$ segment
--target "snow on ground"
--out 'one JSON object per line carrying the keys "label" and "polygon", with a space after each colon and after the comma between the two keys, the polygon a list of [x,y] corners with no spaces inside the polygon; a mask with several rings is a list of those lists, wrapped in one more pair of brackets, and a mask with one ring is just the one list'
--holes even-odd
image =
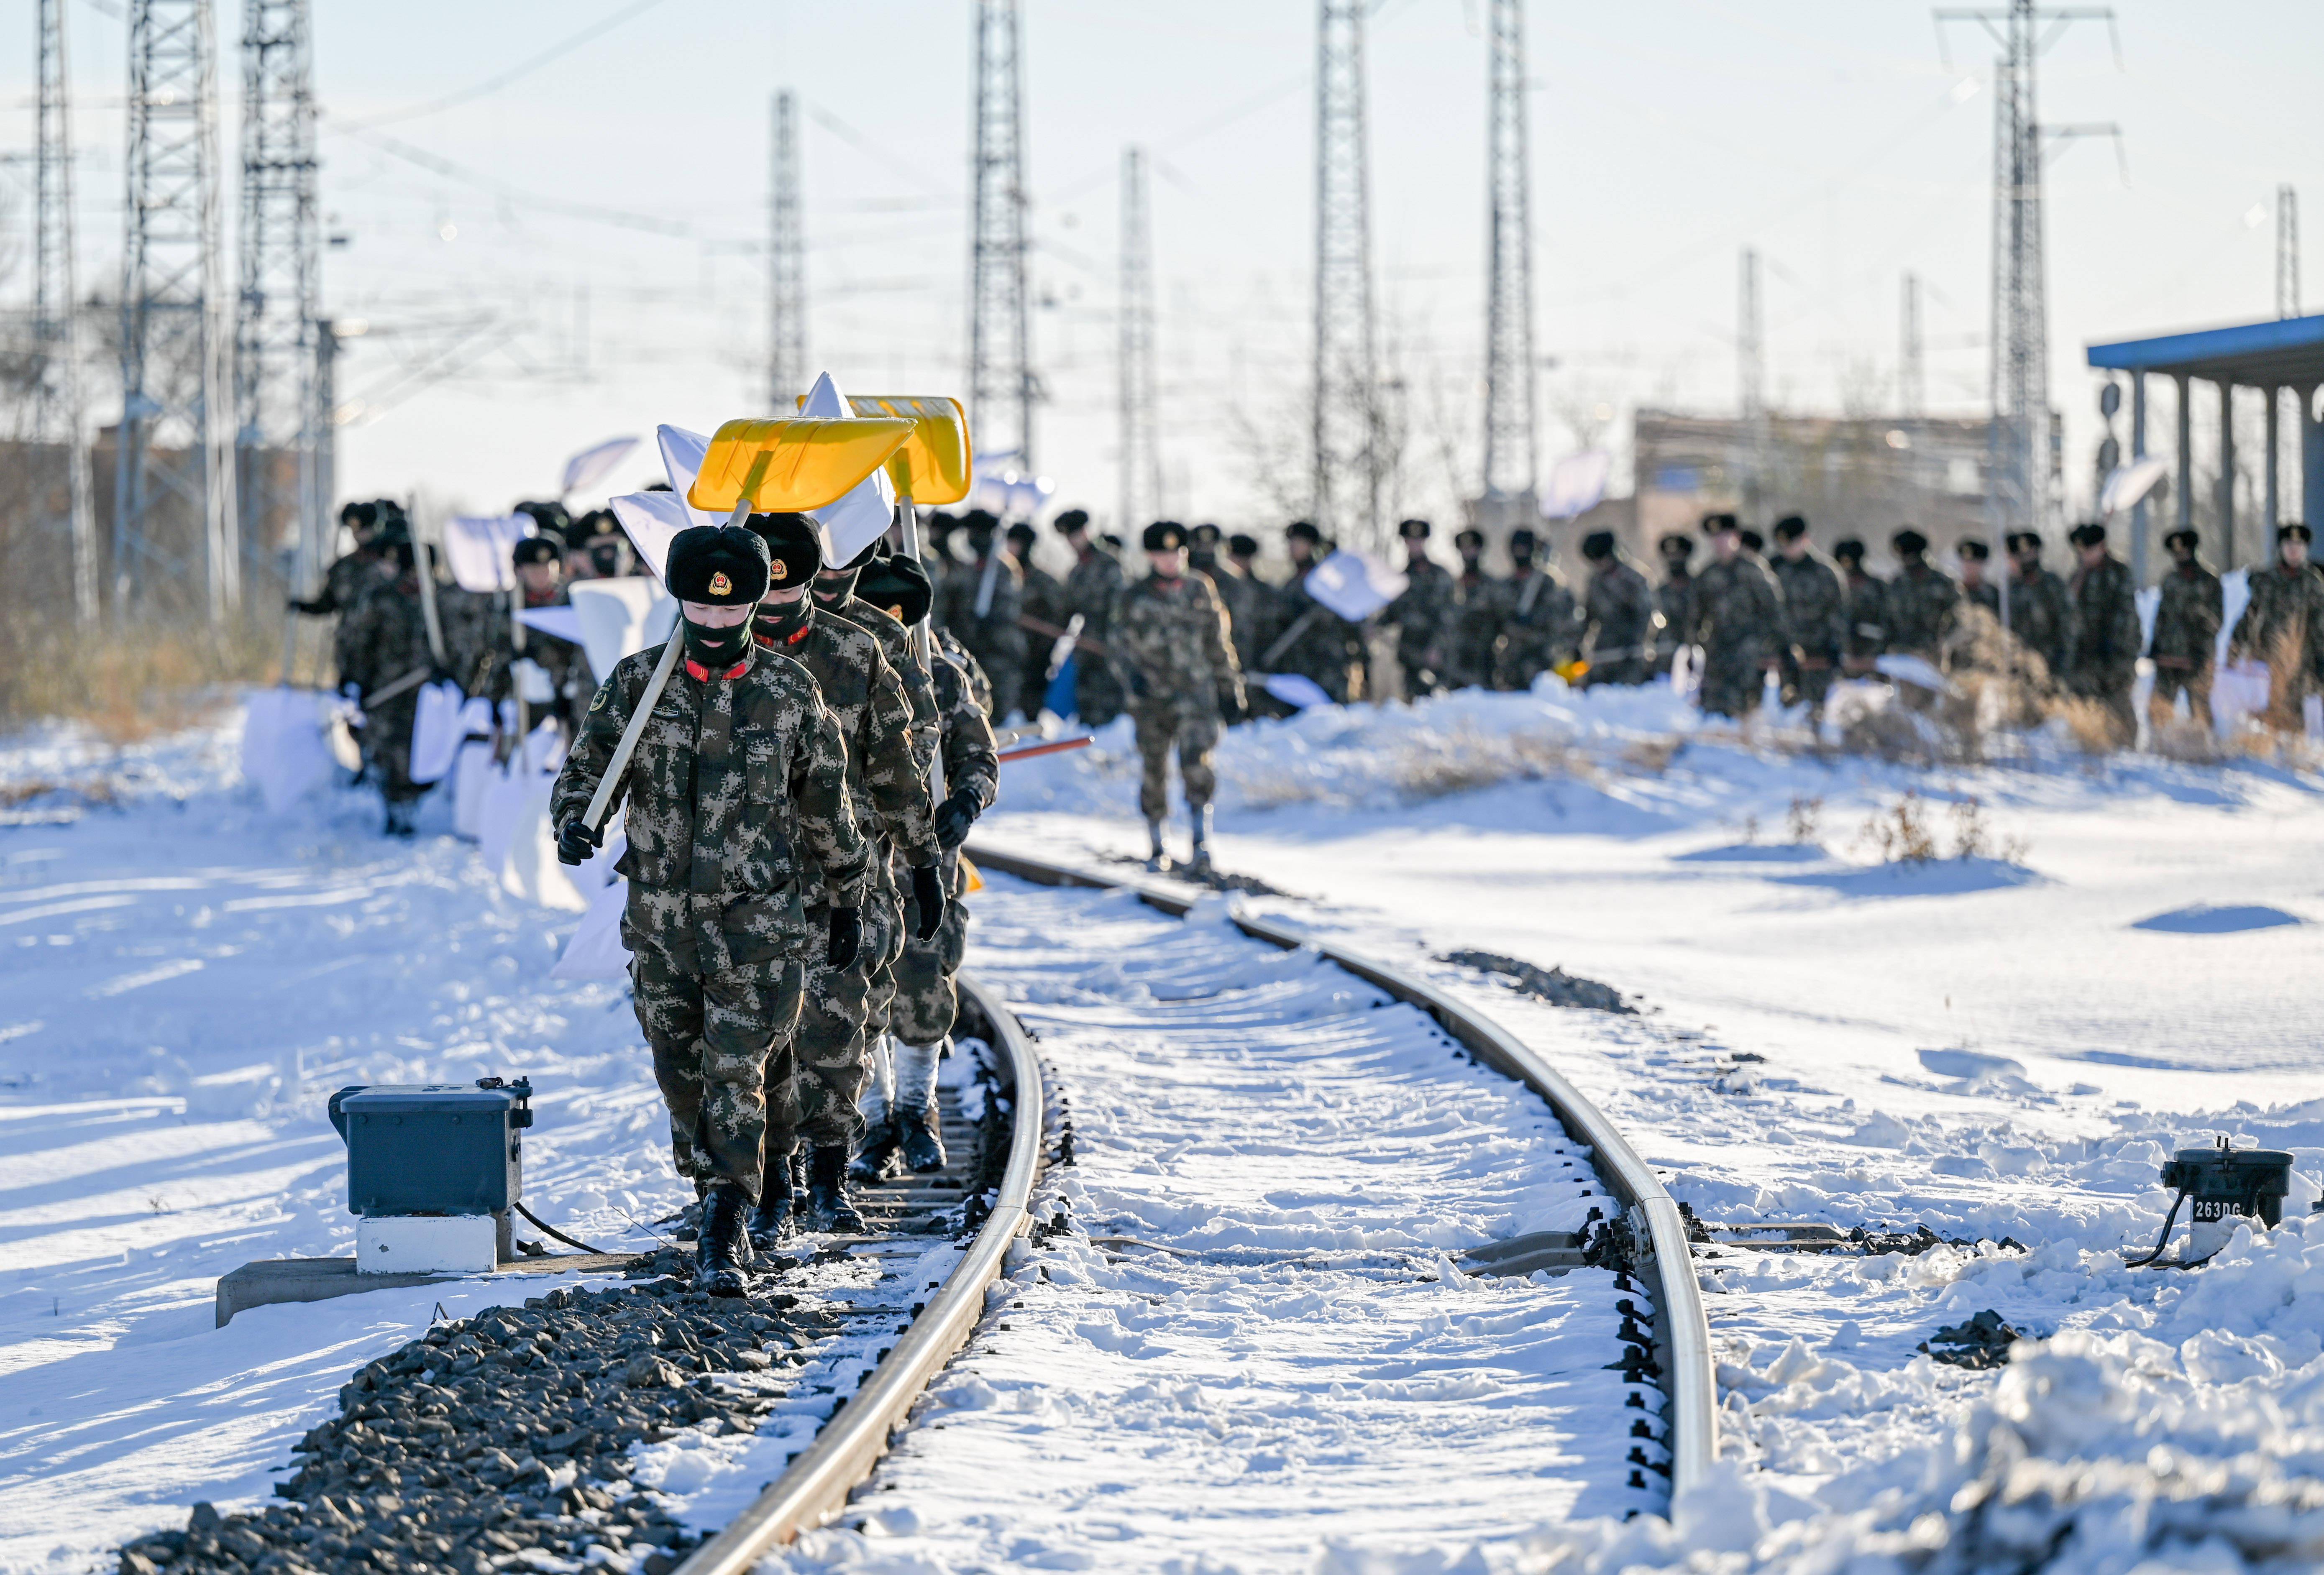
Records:
{"label": "snow on ground", "polygon": [[977,898],[973,966],[1020,1009],[1070,1115],[1074,1164],[1050,1169],[1031,1211],[1046,1224],[1064,1214],[1074,1234],[1018,1248],[975,1344],[943,1375],[844,1528],[807,1536],[779,1566],[932,1571],[998,1568],[1301,1570],[1331,1546],[1381,1556],[1443,1547],[1447,1529],[1497,1539],[1552,1523],[1661,1507],[1662,1490],[1628,1488],[1631,1409],[1618,1373],[1615,1276],[1595,1269],[1536,1282],[1471,1278],[1444,1263],[1449,1251],[1532,1230],[1576,1229],[1592,1206],[1593,1176],[1537,1097],[1469,1061],[1427,1018],[1308,953],[1286,953],[1240,935],[1214,899],[1180,924],[1120,893],[1055,892],[997,880]]}
{"label": "snow on ground", "polygon": [[[1661,690],[1570,695],[1553,684],[1536,695],[1457,695],[1414,708],[1346,708],[1232,732],[1222,754],[1221,865],[1297,895],[1252,902],[1421,969],[1545,1046],[1705,1217],[1931,1227],[1982,1243],[1920,1256],[1822,1260],[1732,1251],[1704,1268],[1738,1476],[1665,1528],[1555,1534],[1608,1569],[1758,1543],[1759,1562],[1838,1569],[1849,1551],[1899,1555],[1940,1535],[1994,1551],[2047,1544],[2054,1500],[2088,1501],[2058,1568],[2129,1570],[2143,1526],[2188,1524],[2207,1561],[2324,1558],[2324,1511],[2310,1501],[2324,1453],[2324,1230],[2305,1219],[2324,1165],[2313,922],[2324,916],[2324,796],[2315,777],[2270,765],[2185,766],[2147,757],[2093,762],[2045,748],[2007,766],[1932,771],[1802,753],[1698,725]],[[2163,1222],[2160,1161],[2220,1131],[2293,1151],[2298,1164],[2285,1230],[2235,1241],[2200,1274],[2126,1269]],[[980,830],[998,846],[1105,858],[1143,852],[1122,723],[1095,751],[1053,759]],[[1433,959],[1463,946],[1511,954],[1637,991],[1646,1016],[1558,1010]],[[1919,1344],[1984,1308],[2048,1341],[1996,1377],[1932,1364]],[[1946,852],[1958,801],[1976,799],[1985,856],[1888,866],[1864,825],[1889,824],[1908,792]],[[2028,1506],[2016,1521],[1980,1507],[1978,1482]],[[2269,1538],[2288,1524],[2312,1539],[2290,1556]]]}

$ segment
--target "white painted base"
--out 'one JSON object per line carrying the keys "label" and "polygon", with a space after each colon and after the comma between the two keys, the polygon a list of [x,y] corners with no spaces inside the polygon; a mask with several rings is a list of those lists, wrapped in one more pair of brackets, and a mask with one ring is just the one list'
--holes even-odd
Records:
{"label": "white painted base", "polygon": [[400,1274],[442,1272],[490,1272],[497,1266],[497,1220],[492,1214],[469,1216],[399,1216],[364,1217],[358,1220],[357,1273]]}

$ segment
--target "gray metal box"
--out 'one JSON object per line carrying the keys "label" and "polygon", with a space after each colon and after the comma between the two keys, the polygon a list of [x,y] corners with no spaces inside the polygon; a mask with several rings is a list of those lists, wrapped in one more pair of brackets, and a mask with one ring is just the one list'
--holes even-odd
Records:
{"label": "gray metal box", "polygon": [[348,1146],[348,1207],[358,1216],[496,1214],[507,1210],[521,1196],[521,1130],[531,1124],[529,1082],[486,1079],[482,1085],[371,1085],[343,1089],[330,1098],[330,1118]]}

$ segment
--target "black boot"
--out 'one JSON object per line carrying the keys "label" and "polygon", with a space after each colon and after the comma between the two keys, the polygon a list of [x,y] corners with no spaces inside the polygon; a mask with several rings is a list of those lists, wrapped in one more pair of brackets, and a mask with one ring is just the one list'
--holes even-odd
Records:
{"label": "black boot", "polygon": [[867,1230],[864,1220],[849,1201],[845,1189],[848,1153],[844,1146],[816,1146],[811,1156],[805,1228],[811,1231],[842,1234],[862,1234]]}
{"label": "black boot", "polygon": [[794,1147],[789,1157],[789,1170],[792,1210],[795,1219],[805,1215],[808,1200],[808,1163],[810,1149],[808,1145],[803,1143]]}
{"label": "black boot", "polygon": [[900,1114],[894,1119],[899,1129],[903,1161],[911,1172],[923,1174],[942,1171],[948,1161],[931,1111],[924,1108]]}
{"label": "black boot", "polygon": [[701,1232],[697,1244],[696,1288],[716,1297],[742,1297],[748,1293],[743,1266],[749,1251],[743,1220],[749,1202],[741,1185],[729,1180],[712,1184],[704,1202]]}
{"label": "black boot", "polygon": [[752,1246],[761,1251],[773,1251],[791,1234],[796,1200],[792,1179],[793,1151],[769,1152],[764,1167],[760,1202],[750,1216],[748,1233]]}
{"label": "black boot", "polygon": [[848,1168],[849,1178],[860,1184],[875,1185],[888,1179],[890,1163],[897,1151],[899,1138],[896,1119],[892,1113],[867,1128],[856,1156]]}
{"label": "black boot", "polygon": [[415,835],[416,802],[390,799],[385,804],[384,835],[396,838],[410,838]]}

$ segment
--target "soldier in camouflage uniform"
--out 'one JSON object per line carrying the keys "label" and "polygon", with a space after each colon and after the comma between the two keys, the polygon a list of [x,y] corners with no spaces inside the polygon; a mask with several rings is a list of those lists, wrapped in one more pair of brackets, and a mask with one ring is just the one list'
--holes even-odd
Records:
{"label": "soldier in camouflage uniform", "polygon": [[1492,654],[1498,636],[1499,579],[1486,572],[1481,564],[1486,543],[1482,532],[1471,527],[1456,534],[1455,546],[1462,566],[1452,582],[1443,682],[1451,688],[1488,687],[1491,680]]}
{"label": "soldier in camouflage uniform", "polygon": [[[769,583],[769,554],[758,536],[731,525],[681,530],[669,547],[665,582],[681,604],[682,660],[656,700],[614,798],[627,796],[627,849],[617,868],[630,881],[622,936],[631,951],[634,1006],[670,1116],[674,1162],[703,1193],[697,1282],[714,1294],[742,1295],[748,1251],[744,1216],[759,1193],[765,1143],[790,1144],[792,1132],[770,1129],[765,1086],[787,1081],[807,961],[844,967],[862,944],[859,907],[870,857],[849,809],[846,747],[812,679],[798,663],[759,648],[750,637],[749,616]],[[665,652],[655,647],[622,660],[593,697],[580,732],[551,793],[561,861],[582,863],[603,838],[584,815]],[[802,898],[812,886],[830,903],[825,935],[811,935]]]}
{"label": "soldier in camouflage uniform", "polygon": [[1110,607],[1124,579],[1117,558],[1092,543],[1087,511],[1076,509],[1059,514],[1055,525],[1075,553],[1075,561],[1062,585],[1062,607],[1068,623],[1076,614],[1082,618],[1081,641],[1075,651],[1076,709],[1084,726],[1103,727],[1121,713],[1123,697],[1105,652]]}
{"label": "soldier in camouflage uniform", "polygon": [[1919,530],[1905,527],[1892,537],[1892,548],[1900,562],[1899,573],[1885,587],[1883,621],[1888,652],[1915,655],[1933,665],[1939,662],[1945,627],[1960,592],[1953,580],[1926,562],[1928,540]]}
{"label": "soldier in camouflage uniform", "polygon": [[1794,515],[1780,520],[1773,529],[1778,553],[1771,567],[1782,596],[1787,634],[1782,697],[1786,705],[1806,702],[1811,720],[1821,717],[1825,699],[1840,668],[1846,635],[1846,589],[1836,568],[1812,551],[1803,518]]}
{"label": "soldier in camouflage uniform", "polygon": [[1997,619],[2000,612],[1999,587],[1987,577],[1987,566],[1990,558],[1989,546],[1983,539],[1967,538],[1958,542],[1955,548],[1959,567],[1962,605],[1973,604],[1983,608]]}
{"label": "soldier in camouflage uniform", "polygon": [[2041,658],[2046,683],[2056,684],[2063,673],[2074,639],[2074,609],[2064,579],[2042,566],[2043,540],[2039,533],[2028,530],[2009,534],[2005,543],[2011,556],[2009,626],[2012,636],[2028,651]]}
{"label": "soldier in camouflage uniform", "polygon": [[1256,563],[1261,547],[1256,537],[1238,532],[1227,538],[1225,561],[1213,582],[1229,615],[1231,640],[1241,668],[1250,672],[1259,650],[1258,643],[1274,589],[1259,577]]}
{"label": "soldier in camouflage uniform", "polygon": [[339,514],[340,524],[351,532],[355,549],[337,558],[329,566],[317,595],[308,600],[290,598],[288,603],[289,609],[312,616],[346,615],[354,612],[369,591],[391,579],[377,539],[382,522],[376,503],[351,501],[344,505]]}
{"label": "soldier in camouflage uniform", "polygon": [[1582,681],[1587,687],[1606,684],[1632,686],[1645,683],[1649,678],[1656,627],[1653,592],[1643,575],[1619,555],[1612,531],[1592,531],[1582,543],[1582,554],[1591,568],[1583,600],[1584,655],[1589,664]]}
{"label": "soldier in camouflage uniform", "polygon": [[1033,526],[1020,521],[1010,525],[1006,533],[1009,555],[1019,573],[1021,585],[1020,620],[1027,634],[1021,692],[1013,703],[1028,718],[1038,717],[1045,703],[1049,681],[1048,657],[1069,616],[1065,609],[1063,583],[1033,562],[1032,549],[1037,538]]}
{"label": "soldier in camouflage uniform", "polygon": [[1023,626],[1023,577],[1013,558],[996,546],[999,520],[987,511],[974,510],[966,516],[964,527],[973,553],[973,559],[947,575],[937,593],[936,620],[975,655],[994,683],[1000,711],[1004,716],[1018,705],[1023,690],[1029,647]]}
{"label": "soldier in camouflage uniform", "polygon": [[2073,613],[2073,639],[2061,678],[2070,694],[2097,704],[2107,716],[2109,735],[2116,747],[2128,747],[2136,738],[2136,721],[2131,700],[2141,633],[2134,585],[2127,566],[2107,552],[2105,525],[2091,520],[2076,527],[2070,536],[2080,560],[2069,587]]}
{"label": "soldier in camouflage uniform", "polygon": [[[494,644],[493,698],[506,699],[522,681],[518,663],[530,663],[540,672],[528,702],[530,721],[537,724],[544,715],[554,716],[569,730],[582,708],[578,696],[590,691],[585,653],[574,643],[527,628],[522,650],[517,649],[512,620],[500,617]],[[513,556],[520,606],[529,610],[569,604],[569,596],[562,582],[563,553],[558,543],[531,536],[514,544]],[[537,698],[541,685],[546,685],[549,699]]]}
{"label": "soldier in camouflage uniform", "polygon": [[1754,714],[1760,702],[1766,673],[1775,669],[1786,633],[1781,594],[1771,574],[1756,557],[1744,552],[1737,517],[1723,513],[1707,517],[1702,527],[1711,541],[1713,559],[1695,580],[1693,590],[1694,623],[1690,640],[1704,651],[1700,702],[1703,713],[1741,720]]}
{"label": "soldier in camouflage uniform", "polygon": [[[997,798],[998,762],[989,720],[989,686],[973,658],[947,635],[939,635],[934,652],[934,687],[941,721],[942,772],[948,794],[936,816],[936,837],[943,851],[943,882],[948,898],[941,926],[928,940],[908,938],[895,970],[896,987],[890,1018],[892,1052],[864,1094],[866,1119],[894,1128],[907,1168],[920,1174],[943,1168],[945,1159],[936,1116],[934,1091],[937,1064],[948,1049],[958,1005],[954,978],[963,962],[968,917],[960,850],[975,821]],[[929,587],[915,565],[891,558],[868,566],[859,591],[862,597],[884,609],[904,628],[925,621],[929,604]],[[906,911],[918,921],[917,899]]]}
{"label": "soldier in camouflage uniform", "polygon": [[1885,584],[1864,570],[1865,543],[1852,536],[1835,544],[1832,555],[1842,578],[1840,668],[1844,677],[1863,677],[1877,672],[1877,659],[1886,649]]}
{"label": "soldier in camouflage uniform", "polygon": [[2193,530],[2181,529],[2166,534],[2163,545],[2173,559],[2173,567],[2163,576],[2153,630],[2146,652],[2153,665],[2153,685],[2150,698],[2150,717],[2155,730],[2174,720],[2178,695],[2186,694],[2192,719],[2208,731],[2213,726],[2210,695],[2218,636],[2223,622],[2223,591],[2219,579],[2198,557],[2199,536]]}
{"label": "soldier in camouflage uniform", "polygon": [[1397,629],[1397,656],[1406,699],[1417,699],[1444,686],[1445,652],[1453,610],[1452,576],[1427,557],[1426,544],[1433,530],[1428,520],[1406,518],[1397,528],[1406,553],[1406,586],[1389,605],[1385,615]]}
{"label": "soldier in camouflage uniform", "polygon": [[1653,670],[1659,676],[1671,673],[1678,648],[1691,642],[1695,622],[1696,584],[1689,566],[1695,545],[1689,536],[1673,531],[1660,538],[1656,546],[1665,576],[1655,591],[1655,610],[1662,621],[1655,645]]}
{"label": "soldier in camouflage uniform", "polygon": [[[938,873],[933,802],[912,744],[912,709],[904,686],[874,636],[851,620],[825,613],[807,593],[820,566],[820,530],[802,514],[752,515],[749,525],[769,546],[770,587],[753,617],[752,634],[761,648],[797,660],[814,678],[846,747],[850,808],[871,852],[871,873],[861,902],[862,942],[845,967],[807,966],[794,1078],[787,1084],[769,1083],[768,1101],[792,1101],[784,1123],[812,1147],[807,1213],[811,1230],[861,1230],[840,1180],[864,1132],[856,1110],[863,1085],[871,1023],[885,1021],[894,962],[904,946],[902,904],[891,865],[900,859],[929,935],[940,924],[945,905]],[[790,1154],[770,1144],[754,1235],[778,1239],[789,1226]],[[810,927],[825,919],[829,899],[811,883],[802,892]]]}
{"label": "soldier in camouflage uniform", "polygon": [[1314,599],[1306,586],[1307,576],[1320,560],[1321,533],[1312,522],[1298,520],[1286,528],[1286,543],[1292,567],[1292,576],[1276,591],[1259,660],[1261,671],[1303,676],[1315,683],[1333,702],[1343,704],[1360,695],[1365,650],[1362,624],[1348,621]]}
{"label": "soldier in camouflage uniform", "polygon": [[2324,682],[2324,585],[2309,562],[2311,532],[2306,524],[2291,520],[2278,527],[2276,564],[2249,576],[2250,599],[2232,634],[2229,661],[2251,658],[2265,663],[2270,671],[2270,705],[2262,720],[2273,731],[2297,735],[2304,729],[2304,699]]}
{"label": "soldier in camouflage uniform", "polygon": [[420,687],[439,671],[428,634],[411,541],[397,538],[385,549],[386,565],[396,576],[366,593],[352,614],[343,618],[338,633],[339,669],[343,682],[354,687],[364,716],[360,737],[367,772],[383,794],[385,834],[401,837],[413,835],[416,803],[427,789],[410,778],[410,746]]}
{"label": "soldier in camouflage uniform", "polygon": [[1142,537],[1151,572],[1117,594],[1110,622],[1110,649],[1129,694],[1142,766],[1139,805],[1149,829],[1151,865],[1166,867],[1162,826],[1167,809],[1167,763],[1176,749],[1192,829],[1191,863],[1198,872],[1210,867],[1208,838],[1215,782],[1209,758],[1218,741],[1222,714],[1239,714],[1243,706],[1242,675],[1228,638],[1226,614],[1209,579],[1188,572],[1183,531],[1167,520],[1148,527]]}
{"label": "soldier in camouflage uniform", "polygon": [[1508,543],[1514,573],[1499,585],[1496,610],[1499,636],[1495,656],[1494,687],[1504,690],[1526,691],[1539,673],[1572,659],[1580,639],[1580,618],[1574,597],[1554,570],[1536,563],[1536,552],[1546,557],[1546,547],[1533,530],[1521,527],[1512,531]]}

